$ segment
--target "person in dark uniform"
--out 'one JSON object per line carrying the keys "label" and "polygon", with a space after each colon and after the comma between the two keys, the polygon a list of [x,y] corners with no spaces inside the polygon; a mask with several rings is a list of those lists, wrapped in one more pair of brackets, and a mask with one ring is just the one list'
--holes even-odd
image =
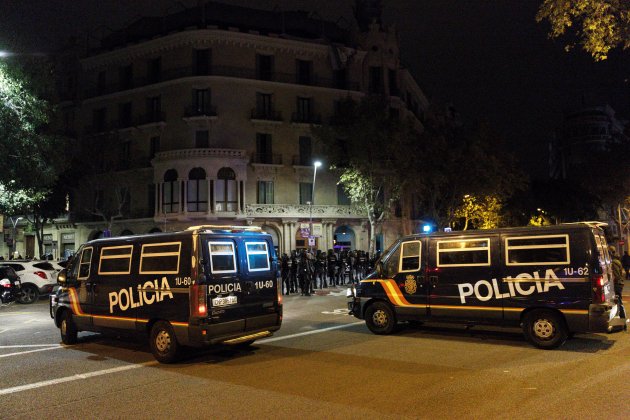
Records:
{"label": "person in dark uniform", "polygon": [[285,253],[283,253],[281,258],[280,265],[281,269],[282,289],[282,294],[289,294],[290,288],[289,282],[290,276],[290,261],[288,255]]}
{"label": "person in dark uniform", "polygon": [[311,259],[309,255],[306,251],[303,251],[300,256],[298,263],[298,277],[301,291],[301,295],[306,296],[310,296],[311,294],[313,267]]}
{"label": "person in dark uniform", "polygon": [[289,260],[289,268],[290,272],[289,283],[290,288],[289,293],[298,293],[297,278],[297,254],[295,250],[291,251],[291,256]]}
{"label": "person in dark uniform", "polygon": [[358,273],[359,279],[361,279],[365,278],[367,270],[367,260],[365,251],[360,251],[359,258],[358,257],[359,263],[358,261],[359,269],[359,275]]}
{"label": "person in dark uniform", "polygon": [[337,261],[338,268],[337,273],[337,284],[342,285],[346,284],[345,283],[345,277],[348,263],[347,252],[348,251],[342,251]]}
{"label": "person in dark uniform", "polygon": [[337,262],[337,258],[335,254],[332,249],[329,249],[327,257],[327,267],[329,283],[330,287],[336,285],[336,276]]}
{"label": "person in dark uniform", "polygon": [[326,261],[325,257],[322,251],[318,249],[315,259],[314,263],[315,269],[315,287],[319,279],[319,285],[320,289],[327,287],[326,278],[326,268],[325,270]]}
{"label": "person in dark uniform", "polygon": [[357,256],[357,252],[355,249],[354,251],[350,251],[348,257],[348,263],[349,283],[354,284],[357,277],[357,267],[358,263]]}

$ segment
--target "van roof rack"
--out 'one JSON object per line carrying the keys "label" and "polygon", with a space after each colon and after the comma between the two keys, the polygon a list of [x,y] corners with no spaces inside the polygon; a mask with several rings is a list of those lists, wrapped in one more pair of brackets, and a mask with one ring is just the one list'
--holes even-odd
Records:
{"label": "van roof rack", "polygon": [[577,222],[563,223],[563,224],[567,225],[584,224],[590,227],[607,227],[608,223],[607,222],[593,221],[579,221],[581,222]]}
{"label": "van roof rack", "polygon": [[258,232],[262,232],[261,227],[257,226],[244,226],[216,225],[201,225],[197,226],[191,226],[185,230],[190,231],[212,230],[231,231],[245,231]]}

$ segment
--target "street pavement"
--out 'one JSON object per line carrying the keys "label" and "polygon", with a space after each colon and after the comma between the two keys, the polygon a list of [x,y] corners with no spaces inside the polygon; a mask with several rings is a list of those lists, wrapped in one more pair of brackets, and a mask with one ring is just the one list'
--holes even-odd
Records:
{"label": "street pavement", "polygon": [[173,365],[161,365],[154,361],[144,340],[80,332],[78,345],[62,346],[44,299],[33,305],[15,305],[0,308],[0,418],[213,418],[318,419],[327,418],[518,418],[522,419],[585,418],[630,419],[630,333],[577,335],[558,350],[538,350],[525,341],[520,331],[433,324],[417,328],[404,328],[392,336],[371,335],[363,322],[347,315],[345,290],[335,289],[309,297],[285,296],[283,328],[272,337],[259,341],[249,349],[220,348],[187,352],[183,360]]}

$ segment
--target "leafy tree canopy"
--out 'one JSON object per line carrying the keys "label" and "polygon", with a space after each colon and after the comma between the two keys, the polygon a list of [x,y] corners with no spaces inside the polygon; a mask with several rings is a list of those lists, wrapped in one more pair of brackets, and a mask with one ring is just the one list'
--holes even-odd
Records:
{"label": "leafy tree canopy", "polygon": [[[606,60],[611,49],[620,46],[625,49],[630,47],[630,1],[626,0],[545,0],[539,8],[536,18],[538,22],[545,20],[549,22],[551,26],[549,34],[552,39],[565,35],[570,29],[574,28],[574,35],[582,45],[582,48],[592,56],[595,61]],[[567,46],[567,51],[573,47],[574,43],[570,42]]]}

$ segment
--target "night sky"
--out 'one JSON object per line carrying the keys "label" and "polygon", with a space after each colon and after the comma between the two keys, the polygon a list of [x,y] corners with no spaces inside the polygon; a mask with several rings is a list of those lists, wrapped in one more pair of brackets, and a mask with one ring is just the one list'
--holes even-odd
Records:
{"label": "night sky", "polygon": [[[564,51],[564,40],[549,40],[547,36],[548,24],[535,22],[535,13],[541,0],[385,0],[384,23],[395,24],[400,33],[403,65],[407,66],[429,98],[436,103],[452,103],[466,122],[485,121],[494,126],[518,154],[525,169],[536,177],[546,175],[547,143],[561,123],[563,113],[578,108],[581,104],[596,105],[611,104],[620,119],[630,119],[630,51],[615,50],[608,61],[596,63],[582,50]],[[118,29],[141,15],[156,15],[182,10],[180,4],[194,6],[198,1],[96,0],[0,0],[0,45],[17,45],[27,52],[50,52],[61,46],[70,35],[97,37],[113,29]],[[286,0],[282,1],[220,0],[224,3],[258,7],[314,11],[327,20],[335,21],[341,16],[351,20],[352,0]]]}

